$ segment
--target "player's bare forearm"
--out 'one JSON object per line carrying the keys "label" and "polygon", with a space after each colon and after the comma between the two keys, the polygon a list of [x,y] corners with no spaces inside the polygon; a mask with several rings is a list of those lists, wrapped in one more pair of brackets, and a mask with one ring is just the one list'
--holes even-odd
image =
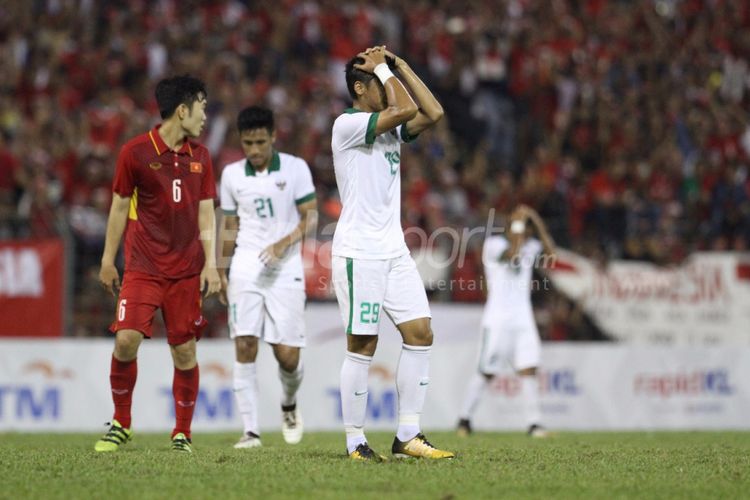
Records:
{"label": "player's bare forearm", "polygon": [[205,263],[199,279],[201,290],[205,290],[205,297],[220,292],[222,288],[222,282],[216,267],[216,234],[214,208],[214,203],[213,199],[204,199],[199,202],[198,227],[199,226],[200,237],[205,257]]}
{"label": "player's bare forearm", "polygon": [[198,223],[201,242],[204,251],[206,268],[216,269],[215,240],[215,225],[214,204],[213,199],[206,199],[199,202],[199,206]]}
{"label": "player's bare forearm", "polygon": [[239,217],[235,215],[225,215],[221,217],[218,246],[220,254],[217,263],[220,270],[225,271],[229,266],[228,264],[231,260],[235,252],[237,235],[239,228]]}
{"label": "player's bare forearm", "polygon": [[127,223],[127,218],[130,205],[130,197],[123,197],[115,193],[112,202],[108,219],[105,240],[105,246],[101,261],[101,267],[99,273],[99,279],[101,283],[107,291],[114,295],[116,290],[120,284],[119,273],[115,266],[115,260],[121,239]]}
{"label": "player's bare forearm", "polygon": [[529,218],[534,225],[537,233],[542,243],[546,257],[549,259],[556,259],[556,245],[545,224],[539,215],[534,211]]}
{"label": "player's bare forearm", "polygon": [[433,124],[438,122],[444,116],[444,111],[442,106],[429,89],[410,67],[407,63],[403,62],[398,68],[401,79],[407,86],[413,96],[419,102],[419,110],[418,115],[422,115]]}
{"label": "player's bare forearm", "polygon": [[501,255],[501,260],[510,261],[512,262],[518,255],[525,239],[525,228],[529,215],[528,208],[522,205],[514,210],[510,217],[510,224],[508,228],[508,240],[510,244],[509,248]]}
{"label": "player's bare forearm", "polygon": [[298,205],[297,209],[300,216],[300,221],[291,232],[276,243],[282,246],[285,249],[301,240],[316,230],[318,218],[317,205],[317,200],[312,200]]}
{"label": "player's bare forearm", "polygon": [[288,235],[289,239],[289,245],[296,243],[313,232],[317,227],[318,216],[316,200],[312,200],[299,205],[297,208],[300,215],[300,221],[293,231]]}
{"label": "player's bare forearm", "polygon": [[396,77],[392,77],[387,80],[384,85],[384,89],[386,94],[387,108],[380,112],[376,128],[376,135],[379,135],[411,120],[417,115],[418,107],[400,80]]}
{"label": "player's bare forearm", "polygon": [[411,135],[416,135],[438,122],[445,115],[442,106],[429,89],[419,77],[412,69],[407,62],[391,53],[386,51],[387,56],[392,57],[394,61],[394,67],[399,73],[401,82],[403,82],[419,105],[418,111],[415,117],[407,122],[407,132]]}
{"label": "player's bare forearm", "polygon": [[[375,132],[376,136],[387,132],[414,118],[418,110],[417,105],[401,81],[393,75],[386,77],[382,75],[377,78],[386,78],[382,83],[386,98],[386,108],[379,112]],[[363,59],[365,63],[354,65],[358,69],[371,73],[375,73],[376,68],[386,64],[384,46],[375,46],[357,55]]]}
{"label": "player's bare forearm", "polygon": [[130,197],[123,197],[115,193],[113,197],[106,228],[105,245],[101,261],[102,265],[114,265],[115,260],[121,239],[127,223],[127,218],[130,205]]}
{"label": "player's bare forearm", "polygon": [[228,272],[231,260],[234,254],[236,247],[236,241],[239,228],[239,218],[237,215],[223,214],[220,221],[218,240],[218,249],[219,253],[217,263],[221,286],[219,299],[222,304],[227,305],[228,303],[227,293],[228,287]]}

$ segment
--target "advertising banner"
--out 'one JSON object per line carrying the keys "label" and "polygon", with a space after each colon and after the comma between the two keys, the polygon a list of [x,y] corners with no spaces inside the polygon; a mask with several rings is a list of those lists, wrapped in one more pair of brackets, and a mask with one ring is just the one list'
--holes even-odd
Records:
{"label": "advertising banner", "polygon": [[21,336],[52,337],[61,336],[63,332],[64,248],[61,240],[42,240],[38,241],[10,241],[0,242],[0,336]]}
{"label": "advertising banner", "polygon": [[689,345],[734,342],[750,345],[750,253],[696,253],[678,267],[662,267],[643,262],[611,261],[603,268],[591,260],[561,249],[556,267],[548,272],[555,287],[572,300],[578,302],[604,332],[617,340]]}
{"label": "advertising banner", "polygon": [[[562,343],[544,345],[540,379],[543,423],[552,430],[750,429],[750,384],[750,346],[653,346],[619,343]],[[0,341],[0,431],[104,431],[113,409],[108,378],[112,347],[111,339],[5,340]],[[469,377],[476,371],[480,306],[445,306],[433,307],[435,342],[431,355],[431,377],[422,422],[425,430],[454,428]],[[342,431],[338,382],[346,343],[336,305],[312,305],[307,310],[309,342],[303,353],[306,375],[299,394],[299,404],[308,430]],[[196,405],[194,425],[197,437],[201,431],[242,431],[232,389],[233,345],[229,340],[204,340],[197,345],[201,372],[201,389]],[[173,426],[172,367],[169,349],[163,338],[145,341],[139,353],[139,378],[134,392],[133,425],[137,431],[169,431]],[[385,324],[371,369],[366,428],[395,431],[398,419],[398,403],[395,379],[401,340],[391,325]],[[519,379],[509,370],[496,377],[479,405],[473,424],[478,430],[524,430]],[[259,398],[261,432],[279,432],[281,420],[279,371],[269,347],[262,343],[258,356]]]}

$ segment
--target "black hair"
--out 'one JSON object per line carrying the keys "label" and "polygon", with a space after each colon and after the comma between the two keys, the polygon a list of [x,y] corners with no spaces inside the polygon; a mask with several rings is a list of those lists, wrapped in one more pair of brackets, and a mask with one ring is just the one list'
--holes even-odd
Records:
{"label": "black hair", "polygon": [[180,104],[184,104],[190,108],[195,101],[207,98],[207,93],[204,82],[197,78],[187,75],[183,75],[163,79],[156,85],[155,96],[159,109],[161,118],[165,119],[169,118],[173,115]]}
{"label": "black hair", "polygon": [[272,111],[269,109],[257,106],[251,106],[242,110],[239,114],[237,120],[237,128],[240,133],[247,130],[251,130],[265,128],[269,134],[272,134],[274,130],[274,117]]}
{"label": "black hair", "polygon": [[366,72],[355,67],[355,65],[360,65],[365,63],[365,59],[359,56],[355,56],[346,64],[345,73],[347,88],[351,98],[355,101],[358,97],[354,89],[355,82],[359,81],[365,84],[369,83],[375,76],[373,73]]}

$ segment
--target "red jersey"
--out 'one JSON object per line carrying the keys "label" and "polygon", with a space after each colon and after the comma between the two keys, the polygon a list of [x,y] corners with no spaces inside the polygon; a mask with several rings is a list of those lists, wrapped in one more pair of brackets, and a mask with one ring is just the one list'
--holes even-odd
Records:
{"label": "red jersey", "polygon": [[216,189],[211,160],[208,150],[200,144],[186,140],[179,151],[171,151],[159,134],[158,127],[136,137],[124,145],[118,157],[113,188],[114,193],[131,199],[124,245],[126,271],[136,271],[173,279],[189,277],[200,273],[205,261],[202,244],[199,238],[198,214],[200,200],[216,198]]}

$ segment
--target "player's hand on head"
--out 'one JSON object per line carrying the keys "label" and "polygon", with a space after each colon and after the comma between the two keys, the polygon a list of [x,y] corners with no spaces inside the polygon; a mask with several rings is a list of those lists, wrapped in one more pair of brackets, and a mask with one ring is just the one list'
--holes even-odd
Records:
{"label": "player's hand on head", "polygon": [[363,52],[357,55],[365,61],[363,63],[354,65],[355,68],[368,73],[373,73],[375,68],[376,64],[370,55]]}
{"label": "player's hand on head", "polygon": [[525,222],[528,217],[528,212],[524,209],[525,205],[520,205],[515,208],[511,214],[511,220],[516,221],[516,220]]}
{"label": "player's hand on head", "polygon": [[385,62],[384,46],[377,46],[369,48],[357,55],[366,61],[362,64],[355,64],[354,67],[361,70],[369,73],[373,73],[376,66],[381,63]]}
{"label": "player's hand on head", "polygon": [[524,213],[527,220],[530,220],[534,222],[538,221],[540,219],[539,215],[537,211],[531,207],[527,205],[521,205],[522,208]]}
{"label": "player's hand on head", "polygon": [[385,61],[391,69],[397,69],[403,64],[405,64],[404,60],[399,57],[392,52],[388,50],[383,45],[384,49],[384,57]]}
{"label": "player's hand on head", "polygon": [[386,53],[385,46],[376,46],[371,49],[369,54],[376,66],[377,65],[386,62],[385,57]]}
{"label": "player's hand on head", "polygon": [[201,273],[200,277],[201,291],[204,292],[204,296],[206,297],[220,292],[222,287],[221,284],[221,280],[218,271],[213,268],[206,268],[205,266]]}
{"label": "player's hand on head", "polygon": [[99,279],[103,286],[108,291],[114,296],[116,291],[120,288],[120,278],[116,267],[112,264],[102,264],[99,274]]}

